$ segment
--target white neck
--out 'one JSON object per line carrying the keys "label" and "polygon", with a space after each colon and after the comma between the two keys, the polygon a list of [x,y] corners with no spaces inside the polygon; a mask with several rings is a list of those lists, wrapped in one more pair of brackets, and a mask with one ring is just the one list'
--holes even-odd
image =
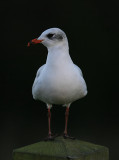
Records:
{"label": "white neck", "polygon": [[59,67],[57,66],[61,67],[63,65],[67,65],[67,63],[71,62],[73,63],[69,54],[69,51],[68,42],[64,43],[62,43],[62,44],[50,47],[48,47],[48,54],[46,62],[46,64],[54,67]]}

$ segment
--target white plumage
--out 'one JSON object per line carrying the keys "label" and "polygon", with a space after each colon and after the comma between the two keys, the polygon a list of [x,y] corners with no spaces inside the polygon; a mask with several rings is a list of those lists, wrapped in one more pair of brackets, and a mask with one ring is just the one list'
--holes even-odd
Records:
{"label": "white plumage", "polygon": [[[41,39],[44,41],[40,42],[45,45],[48,49],[48,54],[47,58],[46,63],[38,69],[34,83],[32,89],[33,98],[44,102],[47,104],[56,104],[65,105],[70,104],[74,101],[83,97],[87,94],[87,88],[80,68],[73,63],[69,54],[69,50],[67,38],[64,32],[61,30],[57,28],[51,28],[42,33],[40,37],[37,39]],[[55,38],[51,37],[50,39],[46,36],[49,34],[56,35],[60,35],[64,38],[59,39]]]}
{"label": "white plumage", "polygon": [[48,54],[47,58],[46,63],[38,69],[35,80],[34,81],[32,89],[33,98],[37,100],[40,100],[46,103],[48,108],[48,121],[49,127],[48,136],[47,140],[51,140],[54,139],[51,132],[50,125],[51,114],[50,109],[52,106],[52,104],[56,104],[66,106],[65,123],[64,138],[72,138],[74,137],[69,137],[67,133],[67,124],[69,111],[69,107],[72,102],[79,99],[83,97],[87,94],[87,87],[80,68],[74,64],[69,54],[69,50],[68,41],[66,35],[61,29],[57,28],[52,28],[45,31],[41,34],[39,38],[35,39],[28,43],[28,47],[32,44],[41,43],[45,46],[46,46],[48,50]]}

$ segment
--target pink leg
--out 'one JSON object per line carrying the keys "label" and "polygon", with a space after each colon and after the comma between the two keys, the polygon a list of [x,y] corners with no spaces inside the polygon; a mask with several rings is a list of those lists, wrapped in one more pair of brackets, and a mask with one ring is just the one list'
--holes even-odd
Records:
{"label": "pink leg", "polygon": [[51,122],[51,115],[50,108],[48,108],[48,130],[49,128],[48,132],[48,136],[51,137],[51,126],[50,128]]}
{"label": "pink leg", "polygon": [[65,118],[65,126],[64,135],[67,136],[67,127],[68,121],[69,111],[69,107],[66,107]]}
{"label": "pink leg", "polygon": [[75,139],[75,137],[70,137],[67,133],[67,127],[69,114],[69,107],[70,106],[66,107],[65,118],[65,128],[63,137],[66,139],[66,138]]}
{"label": "pink leg", "polygon": [[45,139],[45,141],[52,140],[54,140],[57,135],[53,136],[51,132],[51,116],[50,107],[48,107],[48,135]]}

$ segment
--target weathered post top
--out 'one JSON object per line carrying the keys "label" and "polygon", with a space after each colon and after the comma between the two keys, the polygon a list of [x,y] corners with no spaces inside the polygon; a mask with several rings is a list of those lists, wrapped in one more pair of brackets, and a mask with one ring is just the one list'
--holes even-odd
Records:
{"label": "weathered post top", "polygon": [[14,150],[13,153],[13,160],[65,160],[69,159],[74,160],[109,160],[109,151],[107,147],[102,146],[98,145],[83,141],[77,140],[78,139],[73,140],[69,139],[65,139],[62,137],[58,137],[53,141],[41,141],[37,143],[33,144],[20,148]]}

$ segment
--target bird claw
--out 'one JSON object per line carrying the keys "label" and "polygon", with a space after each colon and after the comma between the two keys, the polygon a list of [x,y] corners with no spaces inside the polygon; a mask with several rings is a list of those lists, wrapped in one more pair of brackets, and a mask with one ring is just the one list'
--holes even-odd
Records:
{"label": "bird claw", "polygon": [[43,140],[48,141],[54,141],[55,139],[58,135],[57,134],[55,135],[49,135]]}
{"label": "bird claw", "polygon": [[54,141],[54,136],[49,136],[44,139],[46,141]]}
{"label": "bird claw", "polygon": [[67,134],[63,134],[64,139],[70,139],[75,140],[77,138],[73,137],[72,137]]}

